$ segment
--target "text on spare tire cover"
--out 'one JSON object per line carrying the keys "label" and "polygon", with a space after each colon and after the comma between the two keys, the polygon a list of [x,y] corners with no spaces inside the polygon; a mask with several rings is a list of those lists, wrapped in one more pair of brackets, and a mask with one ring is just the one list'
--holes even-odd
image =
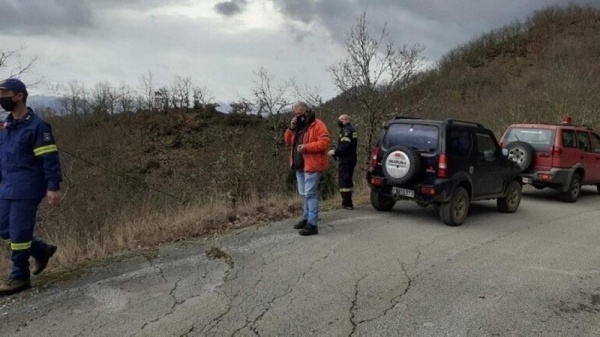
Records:
{"label": "text on spare tire cover", "polygon": [[395,151],[387,157],[386,164],[388,173],[393,177],[398,178],[404,177],[408,173],[408,169],[410,164],[410,160],[404,152],[400,151]]}

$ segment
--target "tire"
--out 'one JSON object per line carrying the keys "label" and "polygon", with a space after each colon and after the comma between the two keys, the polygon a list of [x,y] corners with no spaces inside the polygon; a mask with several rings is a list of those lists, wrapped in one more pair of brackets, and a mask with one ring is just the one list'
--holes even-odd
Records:
{"label": "tire", "polygon": [[522,172],[524,172],[531,168],[534,162],[534,158],[535,152],[534,148],[530,144],[520,141],[515,142],[507,144],[508,154],[508,159],[512,160],[518,164]]}
{"label": "tire", "polygon": [[562,201],[569,202],[576,202],[580,194],[581,190],[581,178],[579,174],[578,173],[574,173],[569,184],[569,188],[567,192],[560,192],[560,198]]}
{"label": "tire", "polygon": [[382,167],[385,178],[392,184],[397,185],[407,184],[417,177],[420,171],[421,165],[421,157],[416,151],[404,146],[396,146],[391,148],[384,154],[382,162]]}
{"label": "tire", "polygon": [[596,185],[598,193],[600,193],[600,184],[598,184]]}
{"label": "tire", "polygon": [[440,217],[443,222],[447,225],[452,226],[458,226],[462,225],[468,213],[470,202],[468,193],[466,189],[462,187],[457,187],[452,196],[449,202],[441,204],[439,210]]}
{"label": "tire", "polygon": [[370,197],[371,203],[372,205],[376,210],[386,212],[392,210],[396,202],[396,200],[392,197],[387,196],[383,195],[377,191],[371,190]]}
{"label": "tire", "polygon": [[507,213],[514,213],[518,208],[520,204],[521,198],[521,192],[522,188],[521,184],[517,181],[513,181],[509,187],[506,196],[503,198],[497,198],[497,206],[500,212]]}

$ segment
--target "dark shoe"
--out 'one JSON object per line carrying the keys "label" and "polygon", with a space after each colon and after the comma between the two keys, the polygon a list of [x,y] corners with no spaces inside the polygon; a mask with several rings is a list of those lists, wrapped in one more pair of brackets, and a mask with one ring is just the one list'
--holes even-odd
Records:
{"label": "dark shoe", "polygon": [[302,220],[293,226],[294,229],[301,229],[305,228],[307,224],[307,220],[305,219],[303,220]]}
{"label": "dark shoe", "polygon": [[49,245],[44,257],[43,258],[39,260],[35,260],[33,269],[32,273],[33,275],[37,275],[44,271],[50,259],[55,253],[57,249],[57,247],[53,245]]}
{"label": "dark shoe", "polygon": [[0,285],[0,296],[5,296],[15,294],[27,289],[31,288],[31,285],[30,280],[15,280],[9,279],[9,280],[5,282],[6,283]]}
{"label": "dark shoe", "polygon": [[314,226],[309,224],[307,224],[307,226],[299,231],[299,234],[302,236],[307,236],[314,235],[318,234],[318,226]]}

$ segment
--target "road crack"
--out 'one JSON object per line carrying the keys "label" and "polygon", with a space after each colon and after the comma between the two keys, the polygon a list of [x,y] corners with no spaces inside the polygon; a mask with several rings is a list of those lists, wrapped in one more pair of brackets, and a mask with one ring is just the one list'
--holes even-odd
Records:
{"label": "road crack", "polygon": [[350,315],[350,319],[349,319],[352,326],[352,329],[349,335],[349,336],[353,336],[357,330],[358,326],[361,322],[355,322],[356,309],[358,305],[358,301],[359,287],[360,282],[366,278],[366,276],[362,276],[361,278],[356,281],[354,288],[354,293],[353,298],[351,302],[351,306],[349,310]]}

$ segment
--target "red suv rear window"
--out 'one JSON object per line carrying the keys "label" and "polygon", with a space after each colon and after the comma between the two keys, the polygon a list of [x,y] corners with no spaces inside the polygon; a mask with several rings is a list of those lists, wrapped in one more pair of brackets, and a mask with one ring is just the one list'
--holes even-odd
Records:
{"label": "red suv rear window", "polygon": [[518,141],[522,141],[534,145],[550,145],[554,143],[555,129],[529,128],[511,128],[508,132],[506,138],[504,142],[507,143]]}

